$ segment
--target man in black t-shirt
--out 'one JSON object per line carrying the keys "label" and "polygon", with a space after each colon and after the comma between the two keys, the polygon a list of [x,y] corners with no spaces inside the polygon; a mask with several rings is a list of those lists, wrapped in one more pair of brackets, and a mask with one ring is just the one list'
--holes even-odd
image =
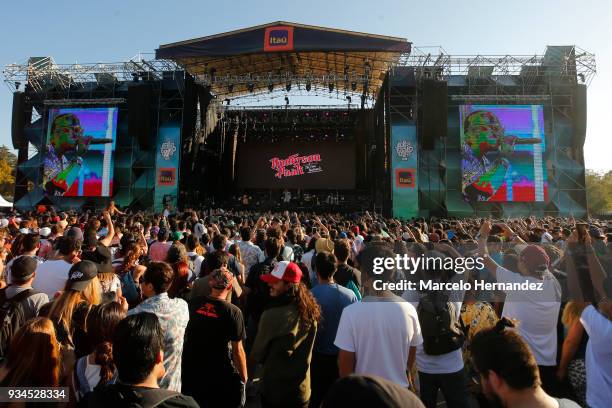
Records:
{"label": "man in black t-shirt", "polygon": [[244,389],[247,379],[246,357],[242,342],[245,335],[245,327],[242,313],[239,308],[226,301],[227,294],[231,291],[233,276],[227,268],[213,270],[210,279],[211,295],[193,298],[189,303],[190,319],[186,330],[182,361],[182,392],[193,397],[201,407],[226,407],[231,408],[243,406],[245,396]]}

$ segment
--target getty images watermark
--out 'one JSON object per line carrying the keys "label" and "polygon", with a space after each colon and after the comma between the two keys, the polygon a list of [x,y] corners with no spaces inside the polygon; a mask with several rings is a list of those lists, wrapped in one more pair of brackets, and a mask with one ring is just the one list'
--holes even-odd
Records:
{"label": "getty images watermark", "polygon": [[[397,254],[393,257],[374,257],[372,265],[372,272],[377,275],[381,275],[386,271],[400,272],[404,275],[414,275],[419,271],[421,276],[417,280],[399,279],[388,281],[381,279],[374,279],[373,284],[374,290],[379,291],[389,290],[394,291],[483,291],[542,291],[544,287],[544,282],[526,277],[520,281],[510,282],[496,282],[489,279],[475,277],[469,280],[463,276],[468,271],[480,273],[485,270],[485,261],[483,257],[435,257],[423,255],[417,256],[401,255]],[[446,274],[457,274],[455,279],[443,280],[440,275]],[[431,278],[427,279],[428,272],[432,274]]]}

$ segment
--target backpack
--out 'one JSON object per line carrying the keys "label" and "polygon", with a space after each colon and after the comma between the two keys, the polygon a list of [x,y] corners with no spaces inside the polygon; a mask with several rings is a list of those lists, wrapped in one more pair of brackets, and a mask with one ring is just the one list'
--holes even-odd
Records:
{"label": "backpack", "polygon": [[79,402],[79,407],[104,408],[111,406],[118,408],[153,408],[158,406],[164,402],[181,394],[177,392],[159,388],[144,389],[134,389],[129,386],[118,384],[106,386],[86,395],[86,397]]}
{"label": "backpack", "polygon": [[0,356],[5,357],[7,356],[9,347],[12,339],[17,330],[25,323],[25,317],[21,301],[37,293],[32,289],[28,289],[21,292],[9,299],[6,298],[6,288],[0,291]]}
{"label": "backpack", "polygon": [[417,312],[422,333],[423,341],[423,347],[426,354],[433,355],[442,355],[461,348],[465,339],[465,331],[462,320],[456,318],[457,312],[455,304],[449,301],[448,295],[435,291],[427,293],[421,298],[417,307]]}

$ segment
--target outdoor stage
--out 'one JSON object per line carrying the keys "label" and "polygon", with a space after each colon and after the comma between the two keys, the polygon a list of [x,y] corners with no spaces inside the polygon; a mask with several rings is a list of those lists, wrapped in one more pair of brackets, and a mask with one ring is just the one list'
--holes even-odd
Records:
{"label": "outdoor stage", "polygon": [[[245,195],[250,205],[274,208],[284,204],[303,209],[317,205],[346,211],[368,209],[401,218],[435,215],[464,217],[489,214],[499,217],[530,215],[584,215],[586,211],[583,148],[586,126],[586,88],[595,73],[594,56],[573,46],[548,46],[542,56],[455,56],[415,49],[407,39],[280,22],[159,46],[154,60],[136,59],[121,64],[57,65],[50,57],[29,59],[27,64],[15,64],[5,67],[5,82],[14,89],[12,140],[19,152],[15,207],[30,210],[40,203],[52,204],[59,208],[103,207],[112,199],[120,206],[160,211],[164,206],[242,205]],[[334,103],[306,105],[297,101],[331,99]],[[293,196],[285,204],[285,191]]]}

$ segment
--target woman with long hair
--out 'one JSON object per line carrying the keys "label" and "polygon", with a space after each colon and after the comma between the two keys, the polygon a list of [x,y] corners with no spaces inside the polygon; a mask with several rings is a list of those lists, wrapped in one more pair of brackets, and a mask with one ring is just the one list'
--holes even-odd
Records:
{"label": "woman with long hair", "polygon": [[110,302],[93,307],[89,314],[86,325],[89,342],[93,348],[92,353],[77,360],[72,380],[74,393],[77,401],[97,387],[112,384],[116,381],[117,372],[113,357],[112,339],[117,325],[126,315],[126,308],[117,302]]}
{"label": "woman with long hair", "polygon": [[81,261],[72,266],[69,271],[68,280],[61,295],[52,302],[47,315],[53,322],[56,329],[58,341],[67,349],[74,349],[77,358],[87,354],[91,351],[86,336],[86,321],[91,307],[101,303],[101,289],[97,274],[97,267],[92,261]]}
{"label": "woman with long hair", "polygon": [[121,239],[121,249],[116,255],[112,263],[115,272],[118,276],[121,284],[121,293],[126,299],[131,308],[139,303],[141,294],[138,284],[140,278],[146,270],[145,266],[140,264],[140,258],[142,255],[142,249],[135,240],[132,234],[124,234]]}
{"label": "woman with long hair", "polygon": [[60,353],[60,346],[56,338],[56,334],[53,323],[48,318],[38,317],[25,322],[16,333],[11,342],[10,351],[0,370],[0,386],[5,387],[56,387],[60,385],[61,364]]}
{"label": "woman with long hair", "polygon": [[[271,300],[259,321],[259,328],[251,352],[251,361],[263,363],[262,384],[262,407],[275,406],[308,407],[310,397],[310,365],[317,328],[321,315],[321,310],[314,297],[301,281],[302,273],[297,264],[285,260],[277,263],[271,273],[261,275],[260,279],[269,284]],[[280,388],[277,384],[284,384]]]}
{"label": "woman with long hair", "polygon": [[190,274],[188,262],[182,261],[181,261],[170,264],[174,272],[174,278],[167,292],[170,298],[178,298],[187,299],[189,298],[190,286],[189,280]]}

